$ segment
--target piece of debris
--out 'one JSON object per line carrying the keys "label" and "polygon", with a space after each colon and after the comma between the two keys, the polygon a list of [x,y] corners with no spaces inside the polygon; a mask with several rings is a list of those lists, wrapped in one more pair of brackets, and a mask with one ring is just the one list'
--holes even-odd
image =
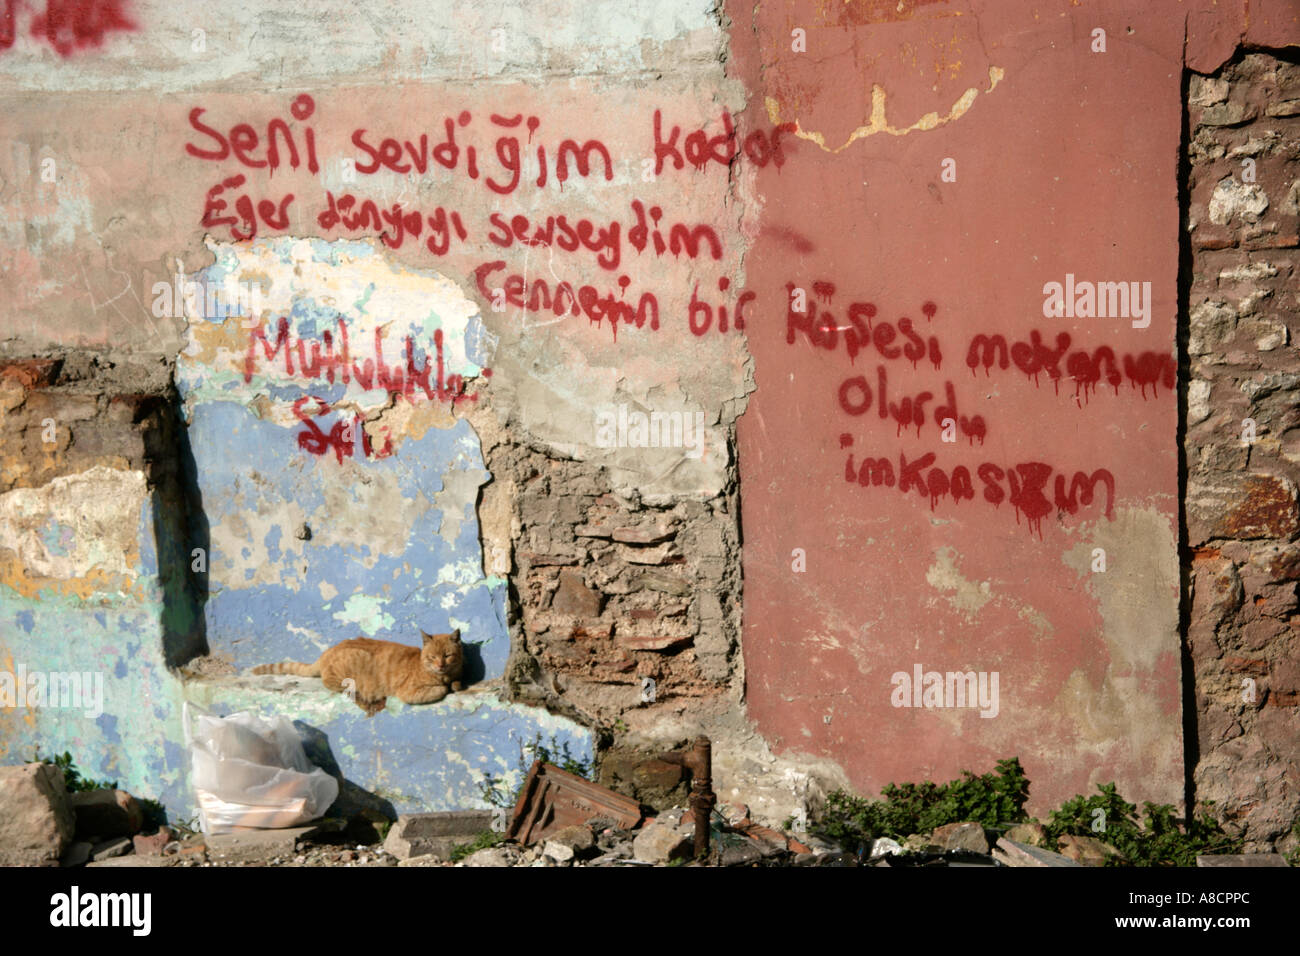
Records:
{"label": "piece of debris", "polygon": [[91,856],[91,861],[99,861],[124,855],[133,851],[133,841],[130,837],[122,836],[103,841],[92,847]]}
{"label": "piece of debris", "polygon": [[29,763],[24,765],[0,767],[0,866],[56,866],[75,834],[75,818],[66,793],[63,772],[53,764]]}
{"label": "piece of debris", "polygon": [[590,826],[582,825],[578,825],[564,828],[552,834],[547,838],[547,842],[563,846],[573,851],[576,857],[581,858],[590,854],[595,848],[596,842],[594,834]]}
{"label": "piece of debris", "polygon": [[453,811],[407,814],[399,815],[397,821],[390,829],[384,842],[384,850],[399,860],[406,860],[413,857],[433,854],[446,861],[455,847],[470,842],[479,834],[490,829],[494,813],[489,810],[459,810]]}
{"label": "piece of debris", "polygon": [[990,851],[982,824],[972,822],[961,822],[944,825],[937,828],[930,835],[930,844],[948,852],[961,851],[987,855]]}
{"label": "piece of debris", "polygon": [[90,860],[93,844],[87,841],[78,841],[69,845],[60,859],[60,865],[65,868],[84,865]]}
{"label": "piece of debris", "polygon": [[529,770],[506,831],[506,837],[529,847],[558,831],[600,817],[611,819],[616,826],[626,829],[634,828],[641,819],[640,806],[636,801],[537,759]]}
{"label": "piece of debris", "polygon": [[543,855],[559,864],[566,865],[572,864],[575,858],[575,851],[571,846],[551,840],[547,840],[543,847]]}
{"label": "piece of debris", "polygon": [[633,854],[636,859],[649,863],[662,864],[676,859],[689,857],[692,852],[693,838],[684,834],[675,826],[657,821],[648,824],[642,828],[633,841]]}
{"label": "piece of debris", "polygon": [[1201,854],[1196,857],[1196,867],[1288,867],[1289,865],[1281,854],[1275,853],[1256,853],[1254,854]]}
{"label": "piece of debris", "polygon": [[1047,843],[1046,831],[1042,824],[1032,822],[1019,824],[1010,828],[1004,835],[1009,840],[1019,843],[1037,847],[1046,847]]}
{"label": "piece of debris", "polygon": [[75,816],[76,838],[81,839],[91,839],[102,840],[113,837],[134,835],[140,831],[143,825],[143,812],[138,802],[131,794],[121,790],[98,789],[70,794],[69,800]]}
{"label": "piece of debris", "polygon": [[1069,835],[1059,837],[1060,854],[1086,866],[1105,866],[1108,860],[1114,859],[1120,862],[1126,862],[1124,855],[1117,849],[1093,837]]}
{"label": "piece of debris", "polygon": [[155,833],[146,835],[137,833],[133,838],[134,851],[138,856],[162,856],[165,847],[176,839],[175,835],[169,827],[163,826]]}
{"label": "piece of debris", "polygon": [[1062,855],[1052,851],[1019,843],[1009,840],[1005,836],[998,839],[993,852],[993,858],[1004,865],[1014,867],[1047,867],[1080,866],[1081,864]]}
{"label": "piece of debris", "polygon": [[510,867],[516,865],[522,857],[522,851],[516,846],[504,845],[485,848],[467,856],[459,865],[469,867]]}
{"label": "piece of debris", "polygon": [[883,837],[873,840],[869,858],[873,862],[887,856],[900,854],[904,852],[904,848],[896,841],[887,837]]}

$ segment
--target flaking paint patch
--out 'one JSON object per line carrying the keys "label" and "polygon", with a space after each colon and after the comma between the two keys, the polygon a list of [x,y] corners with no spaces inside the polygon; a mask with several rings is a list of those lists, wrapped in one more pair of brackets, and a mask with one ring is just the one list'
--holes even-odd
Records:
{"label": "flaking paint patch", "polygon": [[[1087,591],[1096,597],[1109,658],[1098,680],[1084,668],[1074,670],[1053,702],[1052,709],[1070,728],[1069,746],[1073,753],[1061,757],[1074,760],[1080,751],[1092,754],[1100,765],[1090,782],[1115,777],[1114,764],[1178,768],[1182,760],[1180,735],[1169,732],[1170,710],[1179,706],[1178,572],[1175,541],[1169,516],[1153,508],[1117,508],[1113,519],[1086,523],[1079,528],[1079,543],[1062,555],[1062,561],[1086,580]],[[1092,572],[1093,548],[1106,549],[1107,571]],[[1117,779],[1121,790],[1147,791],[1150,781]],[[1176,795],[1177,786],[1170,786],[1170,795]]]}
{"label": "flaking paint patch", "polygon": [[927,571],[926,582],[938,590],[952,592],[947,599],[953,608],[963,614],[968,622],[974,623],[979,612],[993,597],[988,580],[977,583],[964,578],[956,566],[956,548],[944,547],[935,550],[935,561]]}
{"label": "flaking paint patch", "polygon": [[[17,488],[0,496],[0,550],[9,549],[18,562],[24,580],[45,578],[73,587],[79,582],[101,587],[113,580],[126,589],[133,586],[140,560],[137,533],[141,512],[147,497],[144,472],[116,470],[100,465],[81,473],[58,477],[39,488]],[[18,582],[5,581],[16,588]]]}
{"label": "flaking paint patch", "polygon": [[342,622],[355,624],[368,636],[374,636],[378,631],[390,629],[396,620],[384,610],[384,602],[380,599],[369,595],[355,594],[347,599],[343,609],[333,615],[334,619]]}
{"label": "flaking paint patch", "polygon": [[[287,317],[292,339],[319,342],[327,331],[338,338],[340,322],[347,326],[353,360],[359,366],[372,357],[378,335],[389,365],[401,365],[405,339],[410,338],[418,365],[432,359],[434,333],[440,330],[445,374],[473,378],[482,371],[477,347],[483,336],[478,307],[455,282],[433,271],[405,267],[390,259],[372,242],[281,237],[241,244],[204,239],[215,263],[186,279],[206,287],[248,289],[247,298],[227,304],[234,315],[197,315],[186,302],[187,344],[178,363],[177,380],[188,403],[206,399],[230,399],[232,392],[249,398],[307,384],[298,367],[290,373],[288,345],[273,360],[249,341],[253,330],[260,330],[274,348],[279,320]],[[366,387],[358,375],[340,376],[333,381],[312,380],[313,395],[359,410],[379,410],[389,403],[387,389]],[[286,426],[296,424],[291,403],[280,402],[261,415]]]}
{"label": "flaking paint patch", "polygon": [[[929,131],[959,119],[971,108],[981,91],[975,87],[970,87],[955,101],[946,114],[941,116],[937,111],[928,112],[907,127],[896,127],[890,124],[887,118],[887,92],[880,84],[872,84],[871,113],[869,122],[852,131],[846,141],[837,148],[827,147],[823,133],[803,129],[796,117],[796,135],[801,138],[813,142],[824,151],[836,154],[847,148],[858,140],[881,133],[897,136],[901,136],[918,131]],[[766,97],[765,104],[770,121],[774,125],[781,125],[781,105],[774,97]],[[996,66],[990,66],[988,71],[989,83],[987,93],[992,93],[1005,75],[1005,70]]]}
{"label": "flaking paint patch", "polygon": [[[1085,524],[1079,529],[1080,542],[1062,555],[1062,561],[1081,576],[1089,593],[1096,598],[1103,625],[1102,632],[1111,651],[1112,665],[1121,672],[1153,670],[1162,656],[1177,651],[1177,609],[1179,589],[1176,542],[1169,517],[1154,508],[1116,508],[1113,520],[1101,520]],[[1098,547],[1105,550],[1107,564],[1105,572],[1092,572],[1093,554]]]}

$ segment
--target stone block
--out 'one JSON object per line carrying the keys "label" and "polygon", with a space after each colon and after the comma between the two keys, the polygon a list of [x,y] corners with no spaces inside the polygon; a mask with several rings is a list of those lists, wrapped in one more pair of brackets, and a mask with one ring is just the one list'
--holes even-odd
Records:
{"label": "stone block", "polygon": [[565,569],[559,573],[559,586],[551,601],[551,610],[560,614],[591,618],[599,616],[601,609],[601,596],[586,585],[582,572],[576,569]]}
{"label": "stone block", "polygon": [[494,812],[490,810],[463,810],[400,815],[385,839],[384,850],[401,861],[417,856],[432,855],[448,860],[452,850],[457,846],[469,842],[480,833],[491,828]]}
{"label": "stone block", "polygon": [[1015,842],[1003,836],[997,841],[992,854],[995,859],[1009,867],[1069,867],[1082,865],[1077,862],[1052,851]]}
{"label": "stone block", "polygon": [[129,836],[139,832],[143,824],[143,812],[139,804],[131,794],[121,790],[99,789],[71,794],[69,799],[75,815],[77,838],[96,837],[100,839],[121,836]]}
{"label": "stone block", "polygon": [[949,852],[963,851],[987,855],[990,849],[981,824],[973,822],[958,822],[937,827],[931,834],[930,839],[931,844]]}
{"label": "stone block", "polygon": [[675,859],[688,857],[692,851],[693,844],[691,839],[684,835],[675,827],[656,822],[645,825],[633,840],[633,852],[636,859],[650,863],[663,864]]}
{"label": "stone block", "polygon": [[75,818],[66,793],[62,771],[52,764],[30,763],[18,766],[0,767],[0,866],[56,866],[75,834]]}

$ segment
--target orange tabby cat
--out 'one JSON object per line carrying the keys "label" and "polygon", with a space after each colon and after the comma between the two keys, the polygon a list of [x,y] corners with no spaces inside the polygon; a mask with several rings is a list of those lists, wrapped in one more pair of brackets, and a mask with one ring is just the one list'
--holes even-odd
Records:
{"label": "orange tabby cat", "polygon": [[290,674],[309,677],[321,677],[326,687],[335,691],[355,692],[354,702],[370,717],[384,708],[388,696],[395,695],[408,704],[432,703],[443,699],[449,691],[462,690],[463,650],[458,629],[450,634],[431,635],[421,631],[423,646],[419,648],[393,642],[364,638],[348,639],[326,650],[314,664],[304,664],[291,661],[254,667],[253,674]]}

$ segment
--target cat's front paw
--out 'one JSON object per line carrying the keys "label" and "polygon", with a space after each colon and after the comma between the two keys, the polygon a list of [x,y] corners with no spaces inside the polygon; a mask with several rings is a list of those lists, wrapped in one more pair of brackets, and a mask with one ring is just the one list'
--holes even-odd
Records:
{"label": "cat's front paw", "polygon": [[463,687],[462,683],[458,681],[451,682],[450,689],[453,691],[462,691]]}

